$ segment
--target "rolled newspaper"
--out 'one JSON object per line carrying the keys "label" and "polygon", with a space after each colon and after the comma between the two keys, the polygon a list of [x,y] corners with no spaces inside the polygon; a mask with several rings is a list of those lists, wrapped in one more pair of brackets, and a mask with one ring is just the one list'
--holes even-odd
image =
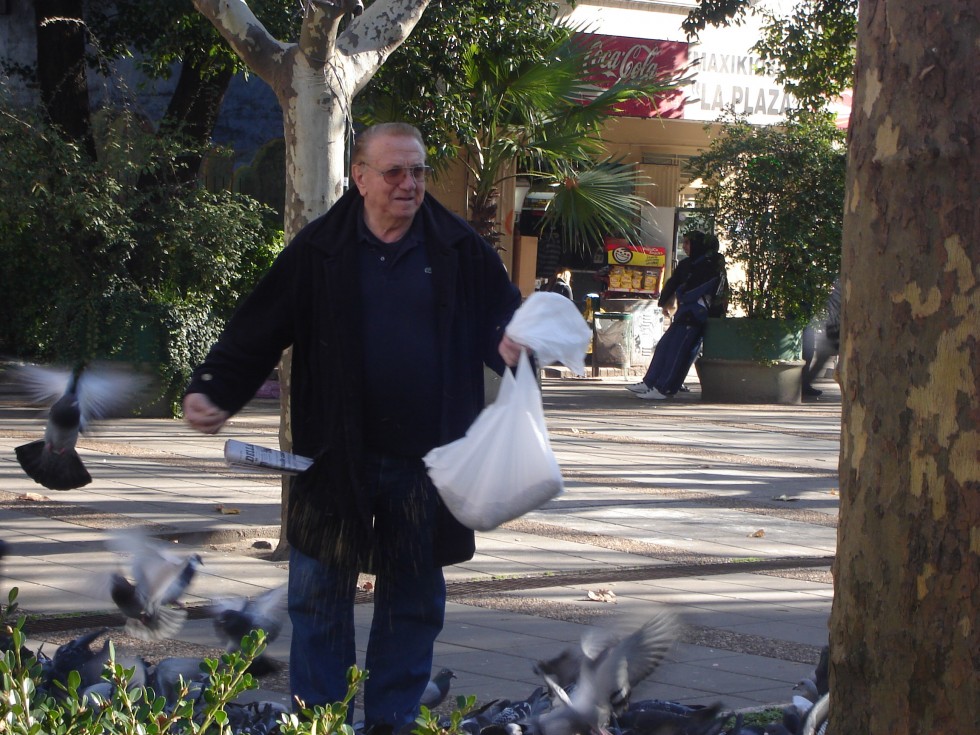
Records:
{"label": "rolled newspaper", "polygon": [[309,468],[313,463],[313,459],[280,450],[265,447],[235,440],[227,440],[224,447],[224,454],[226,461],[230,466],[270,472],[275,472],[287,474],[298,474]]}

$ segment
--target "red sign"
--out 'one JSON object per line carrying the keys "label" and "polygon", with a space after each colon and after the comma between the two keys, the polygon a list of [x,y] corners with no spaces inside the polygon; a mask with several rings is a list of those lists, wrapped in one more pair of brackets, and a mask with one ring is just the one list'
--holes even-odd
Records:
{"label": "red sign", "polygon": [[[583,81],[593,84],[597,91],[609,89],[618,81],[635,79],[667,81],[678,76],[688,63],[688,43],[583,33],[577,35],[586,52],[586,74]],[[654,97],[652,101],[636,100],[622,104],[616,114],[623,116],[644,117],[682,118],[684,110],[684,94],[680,88]]]}

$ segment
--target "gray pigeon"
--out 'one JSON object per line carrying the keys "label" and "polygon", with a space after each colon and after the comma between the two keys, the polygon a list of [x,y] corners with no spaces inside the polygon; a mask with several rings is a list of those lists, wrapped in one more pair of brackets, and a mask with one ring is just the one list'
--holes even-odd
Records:
{"label": "gray pigeon", "polygon": [[168,607],[173,603],[177,603],[203,562],[199,554],[180,555],[173,552],[171,545],[151,539],[142,532],[129,530],[117,533],[110,537],[108,544],[112,550],[129,554],[133,581],[118,573],[112,574],[110,580],[110,596],[127,619],[126,632],[135,637],[150,640],[176,635],[186,618],[186,610]]}
{"label": "gray pigeon", "polygon": [[540,717],[537,723],[544,735],[587,735],[608,725],[613,714],[621,713],[626,709],[632,689],[652,673],[661,662],[674,641],[676,623],[673,615],[663,609],[631,632],[625,635],[606,629],[592,628],[584,634],[581,642],[582,658],[578,678],[569,693],[548,674],[543,677],[551,690],[554,708]]}
{"label": "gray pigeon", "polygon": [[566,690],[578,680],[583,654],[580,646],[568,648],[557,656],[549,660],[539,661],[532,667],[534,672],[542,677],[548,676],[555,683]]}
{"label": "gray pigeon", "polygon": [[92,650],[92,643],[107,632],[109,628],[102,628],[81,635],[57,648],[48,671],[50,680],[67,683],[67,677],[71,671],[82,672],[88,664],[102,653]]}
{"label": "gray pigeon", "polygon": [[431,709],[437,706],[444,701],[449,692],[451,679],[456,678],[454,672],[447,668],[443,668],[428,682],[420,700],[420,705],[424,706]]}
{"label": "gray pigeon", "polygon": [[79,488],[91,482],[91,477],[78,455],[75,447],[80,433],[85,433],[93,421],[117,414],[134,404],[137,396],[146,389],[147,382],[145,378],[113,368],[80,366],[72,370],[26,365],[14,369],[12,379],[33,403],[51,403],[43,438],[14,448],[18,461],[26,473],[37,483],[49,489],[64,490]]}
{"label": "gray pigeon", "polygon": [[155,693],[164,697],[170,706],[176,703],[180,689],[181,678],[186,685],[196,681],[207,680],[207,674],[202,668],[203,659],[194,657],[171,657],[159,661],[153,669],[150,683]]}
{"label": "gray pigeon", "polygon": [[[240,649],[242,639],[251,632],[260,629],[266,633],[266,642],[270,643],[276,640],[281,630],[286,612],[287,586],[283,585],[265,592],[251,599],[243,598],[216,601],[207,609],[213,620],[214,629],[225,645],[226,651],[232,652]],[[255,676],[259,676],[279,670],[280,666],[263,653],[254,660],[247,671]]]}
{"label": "gray pigeon", "polygon": [[[80,690],[101,683],[105,666],[113,657],[111,641],[107,637],[99,650],[93,650],[92,644],[107,632],[109,628],[102,628],[82,635],[60,646],[55,652],[49,672],[50,680],[66,683],[70,671],[78,671],[80,678]],[[133,668],[134,672],[129,684],[129,689],[145,685],[147,680],[147,669],[145,661],[138,657],[116,652],[114,658],[116,663],[127,669]]]}

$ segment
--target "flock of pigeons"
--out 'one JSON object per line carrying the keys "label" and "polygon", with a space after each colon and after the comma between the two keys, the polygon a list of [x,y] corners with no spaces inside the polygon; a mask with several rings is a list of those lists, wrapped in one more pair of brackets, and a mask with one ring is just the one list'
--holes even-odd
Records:
{"label": "flock of pigeons", "polygon": [[[661,700],[631,701],[632,690],[658,667],[678,636],[674,615],[661,609],[640,624],[621,629],[590,627],[579,643],[551,659],[537,662],[533,668],[543,683],[524,701],[493,700],[464,715],[459,726],[467,735],[817,735],[825,732],[828,706],[826,649],[812,679],[805,679],[796,686],[800,693],[786,709],[781,723],[746,725],[742,714],[723,711],[721,706],[689,706]],[[112,573],[107,581],[108,592],[125,618],[125,632],[145,640],[176,636],[187,614],[179,600],[202,564],[199,554],[175,555],[169,545],[132,530],[113,534],[108,547],[129,556],[129,574]],[[42,689],[56,697],[62,696],[71,671],[79,672],[79,696],[90,701],[107,700],[112,697],[114,684],[102,676],[113,650],[107,627],[86,633],[59,647],[50,658],[41,651],[21,653],[35,657],[42,667]],[[285,584],[255,597],[215,601],[207,608],[217,635],[229,653],[239,649],[243,636],[261,628],[271,643],[282,629],[286,608]],[[116,653],[115,662],[135,671],[128,686],[150,688],[174,708],[183,690],[198,712],[204,708],[209,677],[199,657],[173,657],[151,664],[138,656]],[[230,730],[238,735],[276,735],[285,707],[276,701],[226,705]],[[444,668],[431,679],[420,703],[433,709],[447,697],[454,672]],[[257,677],[279,669],[278,663],[261,654],[248,670]],[[0,637],[0,652],[10,646],[11,640]],[[0,562],[10,547],[0,541]],[[444,717],[439,725],[448,728],[451,721]]]}
{"label": "flock of pigeons", "polygon": [[[667,611],[661,611],[627,630],[591,628],[577,645],[533,667],[543,682],[525,701],[494,700],[463,716],[459,727],[470,735],[825,735],[829,707],[826,649],[812,679],[803,680],[781,723],[746,725],[742,714],[723,711],[720,705],[700,707],[659,700],[629,701],[632,690],[658,667],[676,638],[676,619]],[[130,406],[146,385],[133,375],[106,368],[66,371],[24,366],[14,376],[33,401],[51,404],[44,438],[16,448],[17,458],[26,473],[46,488],[64,490],[83,486],[92,480],[74,448],[79,435],[93,422]],[[108,548],[129,557],[129,573],[112,572],[106,580],[106,592],[125,618],[125,632],[141,639],[172,638],[178,633],[188,614],[179,601],[203,563],[199,554],[176,555],[171,546],[134,530],[111,535]],[[41,650],[33,654],[42,666],[44,688],[57,697],[72,670],[80,673],[82,697],[107,699],[114,685],[101,677],[112,647],[105,628],[87,633],[59,647],[50,659]],[[271,643],[281,631],[286,609],[286,591],[284,585],[255,597],[216,601],[208,608],[216,633],[229,652],[239,649],[243,637],[254,630],[262,629]],[[147,686],[166,698],[169,707],[176,705],[181,680],[190,684],[190,695],[203,705],[208,682],[199,658],[166,658],[152,666],[137,656],[116,655],[116,662],[135,670],[130,687]],[[286,708],[273,701],[226,707],[230,730],[241,735],[275,735]],[[420,703],[432,709],[447,697],[454,672],[444,668],[431,680]],[[253,662],[250,672],[259,677],[280,667],[263,654]],[[10,547],[0,539],[0,562]],[[0,651],[9,647],[11,641],[0,636]],[[101,647],[93,647],[105,635]]]}

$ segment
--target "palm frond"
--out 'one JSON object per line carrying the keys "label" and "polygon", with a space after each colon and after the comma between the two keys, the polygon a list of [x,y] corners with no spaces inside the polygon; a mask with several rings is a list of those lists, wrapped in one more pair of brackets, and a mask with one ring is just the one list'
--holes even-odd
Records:
{"label": "palm frond", "polygon": [[647,201],[635,192],[639,176],[634,165],[623,162],[619,159],[608,159],[583,170],[554,175],[553,180],[555,195],[545,215],[544,225],[558,227],[566,242],[574,249],[582,251],[594,243],[600,242],[605,235],[623,236],[635,243],[640,237],[639,218],[640,207]]}

